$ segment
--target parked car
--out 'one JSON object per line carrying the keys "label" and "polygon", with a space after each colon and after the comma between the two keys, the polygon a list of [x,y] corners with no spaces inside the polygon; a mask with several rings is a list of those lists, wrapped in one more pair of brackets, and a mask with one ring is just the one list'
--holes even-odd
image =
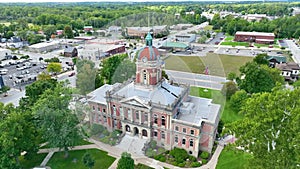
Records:
{"label": "parked car", "polygon": [[73,73],[69,74],[69,77],[71,77],[75,75],[75,72],[71,72]]}

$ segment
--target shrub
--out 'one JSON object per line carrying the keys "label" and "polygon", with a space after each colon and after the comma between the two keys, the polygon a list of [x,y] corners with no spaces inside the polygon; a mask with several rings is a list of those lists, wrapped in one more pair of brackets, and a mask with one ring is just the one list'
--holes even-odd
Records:
{"label": "shrub", "polygon": [[152,156],[156,155],[156,153],[153,149],[149,148],[146,150],[146,156],[150,157],[154,157]]}
{"label": "shrub", "polygon": [[197,160],[196,157],[192,156],[190,156],[189,159],[189,161],[194,162],[198,161]]}
{"label": "shrub", "polygon": [[173,164],[171,165],[178,166],[178,163],[175,161],[170,163]]}
{"label": "shrub", "polygon": [[104,130],[102,133],[103,135],[107,136],[111,135],[110,134],[108,130]]}
{"label": "shrub", "polygon": [[200,167],[201,165],[201,163],[197,162],[192,162],[191,165],[191,167]]}
{"label": "shrub", "polygon": [[162,162],[166,162],[166,157],[163,156],[158,159],[158,160]]}
{"label": "shrub", "polygon": [[186,163],[184,162],[180,163],[177,165],[180,167],[184,167]]}
{"label": "shrub", "polygon": [[149,144],[152,149],[156,148],[157,144],[157,142],[153,140],[151,140]]}
{"label": "shrub", "polygon": [[181,163],[186,160],[189,156],[187,152],[185,151],[187,150],[176,148],[174,148],[174,149],[170,151],[170,155],[174,157],[177,162]]}
{"label": "shrub", "polygon": [[200,156],[202,160],[203,159],[208,159],[209,157],[209,153],[207,152],[202,152]]}
{"label": "shrub", "polygon": [[91,131],[91,135],[96,135],[101,133],[106,129],[102,126],[97,124],[92,124]]}
{"label": "shrub", "polygon": [[158,154],[161,154],[165,152],[165,149],[161,147],[159,147],[158,150]]}
{"label": "shrub", "polygon": [[207,162],[207,160],[206,159],[202,159],[202,164],[206,164]]}

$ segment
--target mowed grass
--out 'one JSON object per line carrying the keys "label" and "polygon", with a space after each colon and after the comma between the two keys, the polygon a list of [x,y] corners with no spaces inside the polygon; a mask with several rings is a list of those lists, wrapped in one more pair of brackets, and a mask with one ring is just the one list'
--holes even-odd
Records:
{"label": "mowed grass", "polygon": [[21,166],[24,169],[30,169],[37,166],[41,166],[40,165],[44,159],[47,155],[48,154],[44,153],[42,154],[36,154],[31,156],[27,159],[24,158],[24,156],[22,156],[19,158]]}
{"label": "mowed grass", "polygon": [[108,169],[112,163],[116,160],[114,157],[109,156],[107,152],[96,149],[88,149],[86,150],[79,150],[69,151],[69,156],[68,158],[64,158],[64,152],[61,152],[55,153],[47,164],[47,166],[49,166],[53,169],[85,169],[88,167],[85,167],[82,161],[82,159],[83,155],[87,152],[91,154],[91,155],[95,160],[95,164],[93,168],[98,169]]}
{"label": "mowed grass", "polygon": [[234,72],[239,75],[239,70],[240,66],[244,65],[245,63],[253,60],[253,57],[238,56],[228,55],[218,54],[212,53],[208,53],[205,57],[191,56],[169,56],[165,61],[166,65],[166,69],[181,71],[188,72],[196,73],[200,74],[204,74],[205,70],[205,66],[209,68],[209,74],[219,76],[226,77],[229,72]]}
{"label": "mowed grass", "polygon": [[226,42],[222,42],[221,45],[238,46],[249,46],[249,42],[240,42],[228,41],[224,41]]}
{"label": "mowed grass", "polygon": [[249,167],[249,161],[250,161],[252,157],[251,154],[244,152],[240,150],[237,150],[227,147],[225,148],[224,148],[220,155],[218,159],[218,163],[217,164],[216,169],[241,169]]}
{"label": "mowed grass", "polygon": [[225,41],[232,41],[234,38],[234,36],[226,36]]}

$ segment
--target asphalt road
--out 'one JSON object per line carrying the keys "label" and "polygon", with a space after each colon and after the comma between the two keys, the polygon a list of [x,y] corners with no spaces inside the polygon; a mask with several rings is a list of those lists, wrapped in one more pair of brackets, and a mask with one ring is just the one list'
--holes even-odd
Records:
{"label": "asphalt road", "polygon": [[222,89],[223,85],[222,83],[226,82],[226,78],[217,76],[207,75],[191,73],[175,71],[171,70],[166,70],[166,71],[171,81],[172,79],[175,83],[179,83],[188,84],[192,86],[196,86],[213,89],[220,90]]}
{"label": "asphalt road", "polygon": [[295,62],[299,64],[300,64],[300,47],[297,46],[293,40],[285,40],[291,51],[291,52],[293,55],[292,57]]}

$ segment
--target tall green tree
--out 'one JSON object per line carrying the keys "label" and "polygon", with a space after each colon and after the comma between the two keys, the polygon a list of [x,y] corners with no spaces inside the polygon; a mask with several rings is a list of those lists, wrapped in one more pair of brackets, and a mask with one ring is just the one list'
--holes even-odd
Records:
{"label": "tall green tree", "polygon": [[227,81],[229,82],[226,82],[223,86],[221,90],[221,93],[225,96],[226,96],[227,99],[231,99],[230,98],[234,93],[235,95],[236,90],[237,92],[238,90],[236,83],[232,81]]}
{"label": "tall green tree", "polygon": [[241,112],[246,116],[241,120],[237,121],[227,126],[227,130],[229,127],[233,133],[235,133],[238,139],[236,143],[252,153],[254,157],[250,162],[252,168],[273,168],[277,169],[286,168],[297,168],[300,162],[300,134],[300,127],[299,123],[300,119],[300,89],[291,90],[283,89],[277,86],[272,92],[268,93],[255,94],[247,100],[246,104],[243,106]]}
{"label": "tall green tree", "polygon": [[67,38],[73,38],[74,36],[72,28],[69,26],[65,26],[64,29],[64,36]]}
{"label": "tall green tree", "polygon": [[135,75],[136,71],[136,64],[127,59],[125,59],[119,64],[114,73],[112,77],[112,84],[117,83],[117,82],[121,83],[127,80],[133,76]]}
{"label": "tall green tree", "polygon": [[76,86],[80,91],[80,93],[85,95],[86,94],[89,92],[90,92],[95,89],[95,85],[96,73],[97,72],[95,68],[94,67],[95,64],[92,61],[88,60],[78,60],[76,65],[78,74],[77,75],[76,82]]}
{"label": "tall green tree", "polygon": [[262,69],[260,65],[259,65],[255,62],[249,62],[240,68],[241,76],[237,81],[238,85],[240,89],[243,89],[249,93],[269,92],[270,92],[273,87],[275,87],[276,81],[275,82],[269,73],[266,69]]}
{"label": "tall green tree", "polygon": [[38,133],[32,120],[32,114],[28,112],[19,113],[13,108],[13,112],[7,115],[6,119],[0,122],[0,157],[1,155],[0,162],[0,168],[5,169],[12,169],[20,167],[19,157],[24,150],[29,154],[33,154],[37,152],[38,148],[38,137],[39,139]]}
{"label": "tall green tree", "polygon": [[134,169],[134,160],[131,158],[131,154],[126,152],[123,152],[120,159],[119,158],[117,169]]}
{"label": "tall green tree", "polygon": [[47,71],[55,74],[60,73],[62,71],[62,67],[61,63],[57,63],[54,62],[50,63],[49,63],[47,67]]}
{"label": "tall green tree", "polygon": [[70,103],[72,93],[70,88],[65,87],[65,84],[60,83],[52,90],[49,89],[44,92],[40,98],[36,103],[33,109],[34,116],[35,114],[37,124],[41,130],[42,138],[47,141],[49,146],[52,148],[58,147],[60,149],[64,150],[65,154],[65,157],[67,157],[69,148],[75,146],[77,142],[81,137],[80,131],[78,126],[79,122],[75,114],[68,108]]}

